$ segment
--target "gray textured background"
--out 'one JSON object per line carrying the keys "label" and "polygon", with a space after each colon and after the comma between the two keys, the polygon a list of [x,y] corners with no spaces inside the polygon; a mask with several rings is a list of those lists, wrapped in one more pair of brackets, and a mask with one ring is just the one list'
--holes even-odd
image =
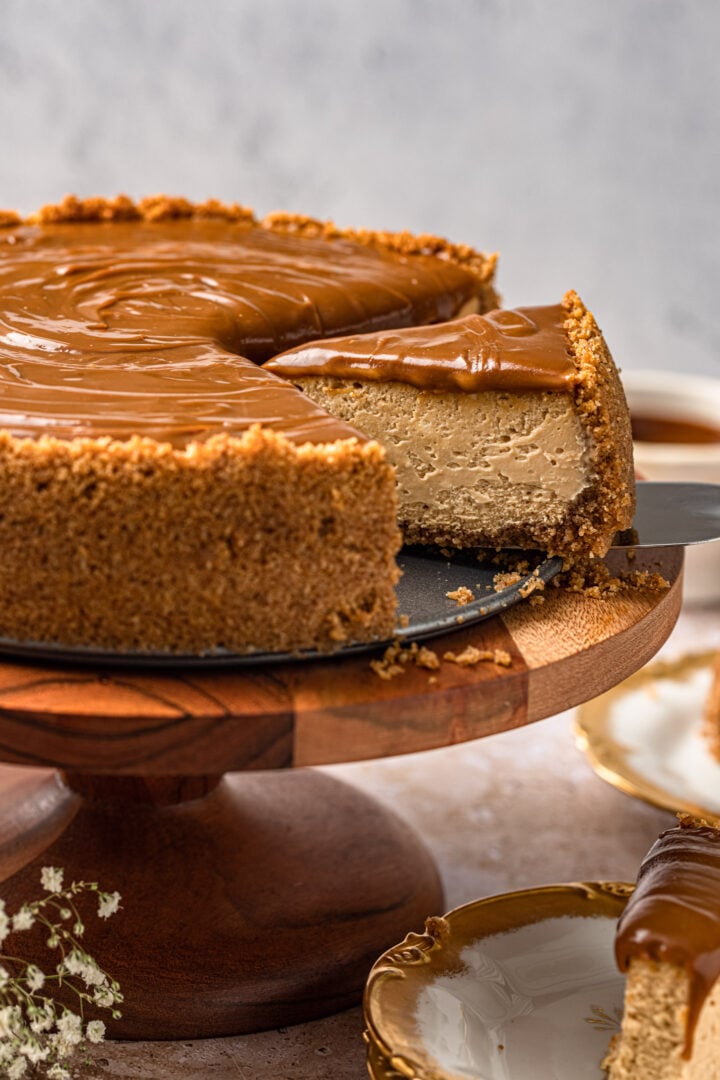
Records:
{"label": "gray textured background", "polygon": [[340,224],[432,231],[501,253],[500,287],[508,303],[551,303],[569,286],[577,287],[598,317],[621,366],[678,368],[720,375],[720,328],[718,324],[720,149],[718,138],[720,6],[713,0],[361,0],[0,0],[0,205],[30,210],[67,192],[148,194],[159,191],[243,201],[263,212],[281,207],[333,218]]}

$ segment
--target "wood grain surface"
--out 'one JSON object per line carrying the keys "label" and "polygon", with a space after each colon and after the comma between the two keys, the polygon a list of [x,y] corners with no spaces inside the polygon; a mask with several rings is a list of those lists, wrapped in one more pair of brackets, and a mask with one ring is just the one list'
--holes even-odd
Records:
{"label": "wood grain surface", "polygon": [[[173,802],[169,783],[105,777],[93,783],[31,770],[0,795],[0,875],[3,896],[11,911],[38,892],[42,865],[63,866],[66,880],[92,880],[122,895],[122,910],[107,922],[87,918],[84,947],[119,980],[125,997],[122,1020],[108,1022],[110,1034],[122,1038],[192,1038],[244,1033],[294,1023],[335,1012],[357,1002],[373,959],[410,926],[422,926],[428,912],[442,913],[443,899],[436,868],[419,838],[400,819],[354,787],[314,770],[235,775],[207,785],[204,795],[195,787],[178,787]],[[40,965],[48,955],[39,939],[35,959]],[[28,934],[20,944],[27,958]]]}
{"label": "wood grain surface", "polygon": [[87,949],[122,982],[126,1005],[111,1034],[129,1038],[178,1038],[238,1034],[326,1015],[358,1000],[369,965],[384,948],[443,907],[437,872],[420,839],[392,813],[349,786],[312,769],[286,770],[288,766],[353,760],[437,747],[516,727],[596,695],[644,664],[666,639],[680,610],[682,552],[646,553],[672,583],[667,591],[623,593],[603,602],[550,589],[542,606],[520,605],[504,615],[430,643],[440,656],[472,646],[509,653],[510,666],[484,662],[468,668],[444,660],[436,672],[408,664],[401,676],[385,682],[371,670],[367,656],[231,671],[150,673],[0,663],[0,760],[58,770],[30,769],[0,795],[0,883],[10,910],[36,891],[42,865],[64,866],[67,879],[96,880],[123,895],[124,910],[108,924],[88,930]]}
{"label": "wood grain surface", "polygon": [[371,670],[368,655],[249,668],[162,672],[41,666],[17,662],[0,662],[0,760],[10,763],[56,766],[75,771],[153,776],[204,774],[343,762],[423,750],[481,737],[551,715],[607,690],[651,658],[671,631],[680,608],[682,549],[639,551],[636,568],[659,568],[672,585],[666,592],[627,591],[604,601],[548,588],[542,606],[517,605],[503,615],[426,643],[442,658],[446,651],[460,653],[467,645],[507,651],[513,660],[509,668],[486,662],[467,668],[443,660],[437,672],[407,664],[403,674],[386,682]]}

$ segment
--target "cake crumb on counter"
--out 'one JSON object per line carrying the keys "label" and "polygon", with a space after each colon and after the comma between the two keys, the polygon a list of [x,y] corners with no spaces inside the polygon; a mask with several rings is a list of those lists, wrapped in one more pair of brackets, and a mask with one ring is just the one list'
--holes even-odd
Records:
{"label": "cake crumb on counter", "polygon": [[458,655],[451,651],[445,652],[442,659],[455,663],[460,666],[473,666],[481,662],[490,662],[500,666],[510,667],[512,663],[512,656],[504,649],[482,650],[474,646],[468,646]]}
{"label": "cake crumb on counter", "polygon": [[370,660],[370,667],[378,677],[386,681],[389,681],[396,676],[404,673],[404,668],[400,665],[393,662],[385,655],[381,660]]}
{"label": "cake crumb on counter", "polygon": [[431,671],[437,670],[440,666],[439,656],[432,650],[415,642],[405,649],[400,642],[395,642],[386,648],[382,659],[370,660],[370,667],[380,678],[388,681],[393,678],[404,673],[408,664],[411,663],[420,668]]}

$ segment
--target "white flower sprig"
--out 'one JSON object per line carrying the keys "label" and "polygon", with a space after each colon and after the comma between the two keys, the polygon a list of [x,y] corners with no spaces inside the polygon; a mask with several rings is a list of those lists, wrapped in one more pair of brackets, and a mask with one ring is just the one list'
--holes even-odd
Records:
{"label": "white flower sprig", "polygon": [[[6,910],[5,901],[0,898],[0,951],[9,935],[39,927],[47,934],[46,945],[55,955],[46,971],[21,956],[0,952],[0,1075],[12,1080],[41,1074],[51,1080],[71,1080],[66,1062],[84,1042],[99,1043],[105,1038],[105,1024],[98,1018],[85,1022],[85,1006],[110,1010],[113,1019],[121,1016],[117,1007],[123,1000],[119,985],[80,945],[85,928],[75,900],[83,893],[95,893],[97,901],[97,917],[105,919],[116,913],[120,905],[120,894],[102,892],[96,882],[75,882],[64,888],[64,870],[54,867],[44,867],[41,872],[41,884],[47,895],[25,903],[11,916]],[[55,987],[68,989],[75,995],[77,1012],[54,999],[52,991]]]}

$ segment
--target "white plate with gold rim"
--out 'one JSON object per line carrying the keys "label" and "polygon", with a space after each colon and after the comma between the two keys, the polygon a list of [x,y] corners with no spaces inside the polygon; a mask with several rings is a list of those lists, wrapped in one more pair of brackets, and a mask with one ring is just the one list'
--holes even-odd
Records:
{"label": "white plate with gold rim", "polygon": [[367,981],[364,1002],[370,1075],[376,1080],[552,1080],[602,1080],[600,1064],[612,1035],[620,1028],[624,982],[615,966],[613,950],[615,924],[634,886],[624,883],[581,883],[545,886],[479,900],[450,912],[445,918],[428,920],[425,935],[412,934],[376,962]]}
{"label": "white plate with gold rim", "polygon": [[714,651],[683,657],[675,661],[652,663],[610,691],[587,703],[578,710],[575,729],[578,744],[599,776],[626,793],[673,812],[681,811],[720,822],[720,763],[711,755],[703,732],[705,703],[710,689]]}

